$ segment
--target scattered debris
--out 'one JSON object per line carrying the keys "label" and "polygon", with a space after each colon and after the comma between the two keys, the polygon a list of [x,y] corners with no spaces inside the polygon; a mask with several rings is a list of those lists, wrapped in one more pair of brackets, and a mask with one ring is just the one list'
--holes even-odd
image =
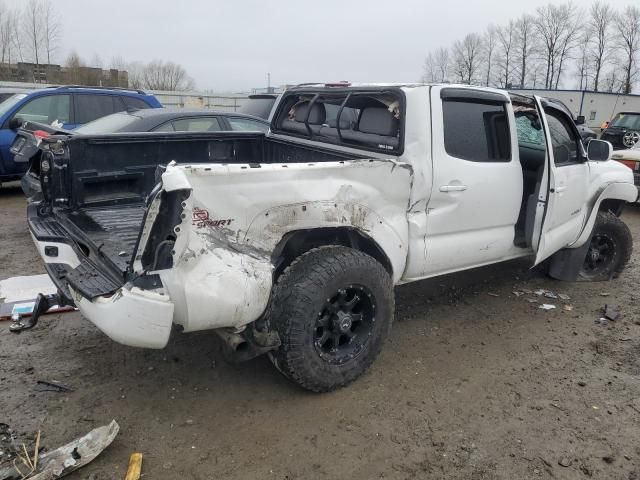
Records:
{"label": "scattered debris", "polygon": [[547,298],[554,299],[558,299],[558,295],[551,291],[547,291],[544,293],[544,297]]}
{"label": "scattered debris", "polygon": [[559,465],[563,467],[567,467],[571,466],[572,462],[568,457],[562,457],[558,462]]}
{"label": "scattered debris", "polygon": [[539,309],[545,310],[546,311],[556,309],[556,306],[551,304],[543,304],[539,306]]}
{"label": "scattered debris", "polygon": [[535,295],[540,296],[544,295],[546,292],[546,290],[544,289],[540,289],[533,292]]}
{"label": "scattered debris", "polygon": [[16,458],[20,450],[16,442],[16,438],[15,433],[9,425],[5,423],[0,423],[0,465],[15,458]]}
{"label": "scattered debris", "polygon": [[616,321],[620,316],[620,310],[618,306],[611,305],[607,304],[606,303],[603,309],[604,317],[612,321]]}
{"label": "scattered debris", "polygon": [[499,297],[499,295],[495,293],[490,292],[486,293],[490,296],[495,297]]}
{"label": "scattered debris", "polygon": [[132,453],[130,457],[129,464],[125,480],[139,480],[141,475],[142,459],[142,453],[136,453]]}
{"label": "scattered debris", "polygon": [[511,293],[517,297],[519,297],[523,295],[525,295],[526,292],[522,291],[514,291]]}
{"label": "scattered debris", "polygon": [[536,299],[528,299],[526,300],[530,303],[538,303],[538,300]]}
{"label": "scattered debris", "polygon": [[608,292],[602,292],[601,291],[600,296],[605,297],[611,296],[610,295],[610,293]]}
{"label": "scattered debris", "polygon": [[[110,424],[94,429],[86,435],[66,445],[38,456],[38,439],[36,445],[34,458],[29,460],[35,468],[30,476],[24,475],[25,465],[16,468],[17,462],[7,467],[0,468],[0,479],[16,478],[16,473],[20,473],[20,478],[32,480],[52,480],[60,478],[80,468],[93,460],[108,446],[112,443],[119,430],[119,426],[114,419]],[[23,463],[27,460],[22,456]],[[23,452],[26,454],[26,447]]]}
{"label": "scattered debris", "polygon": [[36,383],[36,390],[41,392],[48,391],[58,392],[62,393],[71,392],[75,390],[70,386],[59,382],[54,380],[52,381],[38,380]]}
{"label": "scattered debris", "polygon": [[574,310],[574,306],[569,304],[567,304],[563,306],[563,310],[565,311],[569,311],[569,312]]}
{"label": "scattered debris", "polygon": [[577,383],[579,386],[584,387],[586,386],[586,382],[582,381],[578,381]]}
{"label": "scattered debris", "polygon": [[599,325],[602,326],[606,326],[609,324],[609,320],[606,318],[602,317],[602,318],[595,320],[594,323]]}
{"label": "scattered debris", "polygon": [[565,294],[558,294],[558,297],[563,300],[566,301],[568,301],[572,298],[569,295]]}

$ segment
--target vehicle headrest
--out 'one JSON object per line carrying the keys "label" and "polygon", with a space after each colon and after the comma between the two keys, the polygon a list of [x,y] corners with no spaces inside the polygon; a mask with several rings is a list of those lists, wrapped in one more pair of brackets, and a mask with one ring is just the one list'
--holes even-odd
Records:
{"label": "vehicle headrest", "polygon": [[[311,111],[309,115],[308,123],[314,125],[320,125],[324,123],[326,118],[326,110],[324,104],[317,103],[312,106]],[[298,105],[295,110],[295,120],[298,122],[304,123],[307,114],[309,103],[305,101],[305,103]]]}
{"label": "vehicle headrest", "polygon": [[[347,115],[341,115],[340,122],[340,129],[351,129],[352,125],[350,121],[347,117]],[[337,128],[337,118],[332,118],[327,121],[329,127],[333,128]]]}
{"label": "vehicle headrest", "polygon": [[371,107],[363,109],[361,114],[358,129],[360,132],[388,136],[396,136],[398,131],[398,121],[388,109],[383,107]]}

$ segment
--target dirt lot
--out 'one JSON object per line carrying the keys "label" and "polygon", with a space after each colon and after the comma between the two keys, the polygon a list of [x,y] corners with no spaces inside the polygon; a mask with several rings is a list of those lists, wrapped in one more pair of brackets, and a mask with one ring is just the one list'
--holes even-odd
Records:
{"label": "dirt lot", "polygon": [[[134,349],[114,344],[77,313],[47,316],[34,331],[11,335],[6,322],[0,325],[0,422],[8,423],[25,439],[41,428],[45,445],[52,449],[116,418],[122,428],[116,440],[97,460],[67,479],[122,479],[131,451],[143,452],[146,479],[370,479],[377,478],[400,479],[640,479],[640,292],[640,247],[625,273],[614,282],[595,284],[559,283],[529,270],[526,262],[513,262],[397,288],[397,320],[385,350],[368,374],[346,389],[326,395],[307,394],[281,377],[264,357],[238,366],[224,362],[213,333],[179,335],[162,351]],[[44,272],[24,223],[24,201],[17,187],[0,189],[0,278]],[[572,296],[569,302],[546,300],[560,307],[547,313],[526,300],[536,295],[513,295],[522,289],[545,288]],[[35,392],[34,385],[38,379],[58,379],[75,387],[72,393]],[[595,324],[605,303],[621,305],[622,318],[605,326]],[[640,210],[630,210],[623,216],[640,239]],[[562,310],[565,302],[575,306],[572,312]]]}

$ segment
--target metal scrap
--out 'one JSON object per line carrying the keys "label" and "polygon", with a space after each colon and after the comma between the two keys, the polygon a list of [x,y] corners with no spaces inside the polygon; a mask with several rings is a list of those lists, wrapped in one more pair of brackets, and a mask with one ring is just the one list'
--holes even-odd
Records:
{"label": "metal scrap", "polygon": [[38,380],[36,383],[36,391],[50,391],[63,393],[70,392],[74,390],[71,386],[56,381],[52,381]]}
{"label": "metal scrap", "polygon": [[604,317],[612,321],[616,321],[620,316],[620,310],[618,306],[611,305],[607,304],[606,303],[603,309]]}
{"label": "metal scrap", "polygon": [[119,425],[114,419],[110,424],[94,429],[87,434],[57,449],[36,456],[32,461],[35,467],[32,475],[26,477],[13,465],[0,468],[0,480],[17,480],[27,478],[31,480],[53,480],[63,477],[89,463],[93,460],[105,449],[110,445],[115,438],[119,430]]}

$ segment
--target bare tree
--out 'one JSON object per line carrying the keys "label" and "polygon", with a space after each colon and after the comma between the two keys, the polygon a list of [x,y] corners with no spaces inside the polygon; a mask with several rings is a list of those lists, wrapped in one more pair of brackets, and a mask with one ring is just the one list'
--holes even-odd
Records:
{"label": "bare tree", "polygon": [[84,73],[84,68],[86,65],[84,61],[75,50],[72,50],[65,61],[64,64],[66,71],[67,81],[72,84],[79,85],[86,84],[87,79]]}
{"label": "bare tree", "polygon": [[515,64],[514,57],[515,46],[516,42],[517,30],[516,22],[511,19],[507,25],[499,28],[497,33],[498,39],[498,64],[500,71],[498,84],[504,88],[510,88],[512,76]]}
{"label": "bare tree", "polygon": [[435,54],[435,61],[437,69],[439,73],[438,82],[446,82],[449,80],[450,60],[449,48],[445,47],[440,47]]}
{"label": "bare tree", "polygon": [[[42,48],[43,41],[42,34],[42,3],[38,0],[28,0],[23,11],[23,31],[25,42],[31,54],[31,58],[37,69],[38,69],[40,62],[40,52]],[[38,79],[34,77],[34,81],[38,81]]]}
{"label": "bare tree", "polygon": [[592,4],[589,14],[589,21],[586,30],[590,32],[589,53],[593,63],[593,89],[597,92],[599,88],[600,78],[603,67],[608,60],[610,50],[609,46],[611,37],[610,32],[610,28],[614,19],[614,12],[610,5],[599,0]]}
{"label": "bare tree", "polygon": [[169,61],[165,62],[161,60],[153,60],[146,65],[142,72],[145,88],[156,90],[165,90],[170,91],[189,90],[194,88],[194,82],[188,75],[185,69],[180,65]]}
{"label": "bare tree", "polygon": [[592,37],[591,29],[587,27],[584,31],[579,47],[578,52],[579,54],[576,59],[577,76],[579,80],[579,90],[586,90],[588,87],[589,76],[590,56],[589,43]]}
{"label": "bare tree", "polygon": [[492,67],[494,60],[494,54],[497,42],[498,32],[494,25],[489,25],[489,26],[484,36],[484,56],[486,63],[486,71],[485,86],[489,86],[491,82]]}
{"label": "bare tree", "polygon": [[62,29],[57,9],[50,0],[42,0],[41,6],[42,40],[47,59],[47,64],[51,64],[51,59],[59,47],[59,43],[61,39]]}
{"label": "bare tree", "polygon": [[144,65],[138,61],[133,61],[126,64],[126,68],[128,76],[128,85],[130,88],[139,89],[145,88],[143,73],[144,69]]}
{"label": "bare tree", "polygon": [[617,42],[621,49],[624,60],[624,78],[622,91],[627,94],[631,93],[637,72],[638,53],[640,52],[640,7],[629,5],[617,16],[615,21],[617,34]]}
{"label": "bare tree", "polygon": [[559,5],[550,4],[544,7],[537,7],[535,21],[536,31],[540,37],[543,44],[542,56],[546,65],[545,88],[557,88],[561,78],[564,63],[575,45],[579,30],[576,19],[576,7],[569,1],[568,3]]}
{"label": "bare tree", "polygon": [[534,28],[534,18],[525,14],[517,20],[516,25],[517,36],[514,54],[517,58],[519,63],[519,75],[520,87],[524,88],[526,83],[530,58],[534,49],[535,45],[533,32]]}
{"label": "bare tree", "polygon": [[453,44],[454,64],[454,69],[459,81],[462,83],[470,84],[477,83],[477,73],[481,63],[482,45],[482,39],[477,33],[472,33],[465,36],[463,40],[458,40]]}
{"label": "bare tree", "polygon": [[422,83],[433,83],[438,82],[438,71],[435,56],[432,52],[429,52],[425,59],[423,67],[423,74],[421,78]]}

